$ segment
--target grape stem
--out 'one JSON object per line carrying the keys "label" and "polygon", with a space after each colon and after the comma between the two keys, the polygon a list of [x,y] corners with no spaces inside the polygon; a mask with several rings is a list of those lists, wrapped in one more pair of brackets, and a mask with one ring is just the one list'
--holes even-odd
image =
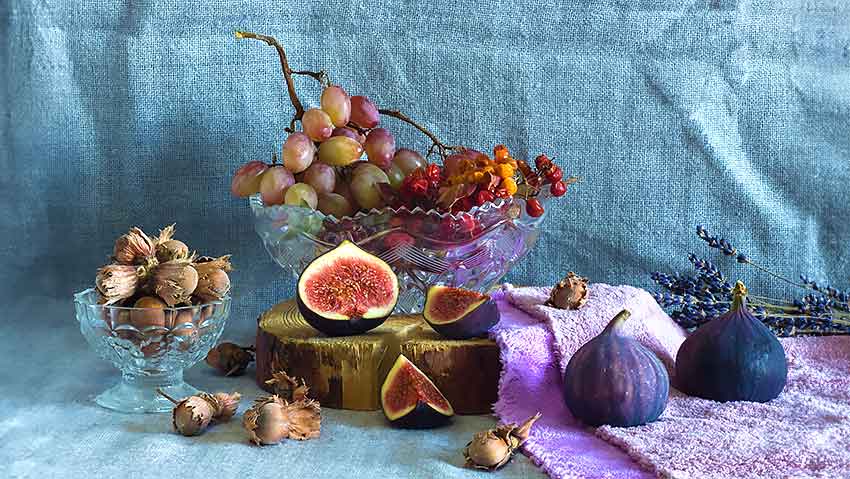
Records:
{"label": "grape stem", "polygon": [[458,145],[447,145],[440,140],[436,135],[420,124],[405,114],[397,110],[383,109],[378,109],[378,112],[383,115],[395,118],[409,124],[427,136],[433,143],[428,152],[429,157],[435,149],[441,157],[445,158],[448,151],[456,151],[466,149],[462,146]]}
{"label": "grape stem", "polygon": [[285,130],[290,133],[294,132],[297,121],[301,120],[305,111],[303,105],[297,95],[292,74],[309,75],[321,83],[323,78],[327,79],[327,75],[323,72],[293,71],[289,65],[285,50],[281,44],[273,37],[260,34],[256,34],[251,32],[237,31],[235,34],[238,39],[248,38],[262,41],[275,48],[278,54],[285,82],[291,103],[295,109],[295,113],[289,125]]}
{"label": "grape stem", "polygon": [[[324,71],[292,70],[289,64],[284,47],[274,37],[250,32],[236,31],[235,34],[237,39],[249,38],[259,40],[275,48],[278,54],[288,94],[295,111],[289,127],[284,130],[289,133],[294,133],[297,122],[302,120],[305,110],[297,94],[292,75],[299,75],[310,76],[324,87],[331,86],[330,76]],[[458,145],[448,145],[444,143],[432,132],[405,114],[397,110],[379,109],[378,112],[383,115],[395,118],[409,124],[427,136],[433,142],[428,152],[428,157],[436,150],[441,157],[445,158],[448,152],[464,150],[465,147]],[[358,127],[352,123],[348,124],[354,127],[362,134],[366,133],[364,129]]]}

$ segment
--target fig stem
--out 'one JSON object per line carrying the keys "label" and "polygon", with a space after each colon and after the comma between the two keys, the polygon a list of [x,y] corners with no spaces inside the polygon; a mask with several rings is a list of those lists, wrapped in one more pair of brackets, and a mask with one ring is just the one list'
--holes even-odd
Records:
{"label": "fig stem", "polygon": [[737,281],[734,287],[733,292],[733,300],[731,308],[732,312],[745,306],[747,297],[748,291],[746,287],[742,281]]}
{"label": "fig stem", "polygon": [[617,314],[609,323],[605,328],[604,332],[611,332],[618,331],[623,323],[628,319],[631,315],[630,311],[624,309]]}
{"label": "fig stem", "polygon": [[156,392],[171,402],[176,405],[180,402],[178,401],[166,393],[160,388],[156,388]]}

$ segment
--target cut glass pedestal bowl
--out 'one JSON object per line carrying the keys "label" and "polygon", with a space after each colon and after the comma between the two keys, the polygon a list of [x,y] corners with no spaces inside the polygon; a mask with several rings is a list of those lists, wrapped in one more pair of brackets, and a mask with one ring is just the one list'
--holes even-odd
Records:
{"label": "cut glass pedestal bowl", "polygon": [[231,301],[229,297],[203,305],[160,309],[123,307],[98,304],[98,294],[93,288],[75,294],[76,315],[83,336],[100,357],[110,362],[122,372],[122,379],[118,384],[97,396],[95,400],[101,406],[123,412],[162,412],[171,410],[174,405],[155,391],[160,388],[170,396],[179,399],[195,394],[199,391],[183,381],[183,370],[192,366],[204,357],[219,339],[229,314]]}
{"label": "cut glass pedestal bowl", "polygon": [[400,292],[395,314],[408,314],[421,312],[427,287],[438,284],[486,292],[499,282],[517,262],[530,251],[538,239],[545,216],[531,217],[525,213],[525,201],[519,198],[500,199],[460,214],[440,213],[434,210],[386,208],[339,219],[305,207],[283,205],[265,206],[256,194],[249,200],[255,219],[255,228],[272,258],[283,268],[297,277],[313,259],[347,239],[387,262],[398,275]]}

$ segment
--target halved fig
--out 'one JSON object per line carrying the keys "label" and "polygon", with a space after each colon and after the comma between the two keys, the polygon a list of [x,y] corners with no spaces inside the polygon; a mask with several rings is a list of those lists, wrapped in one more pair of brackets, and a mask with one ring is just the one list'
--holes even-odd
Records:
{"label": "halved fig", "polygon": [[301,274],[298,282],[296,298],[299,310],[306,321],[317,330],[332,336],[340,336],[361,334],[382,324],[392,312],[398,300],[398,279],[389,265],[379,258],[368,253],[349,241],[343,241],[340,245],[313,260]]}
{"label": "halved fig", "polygon": [[446,338],[455,339],[466,339],[477,337],[486,336],[488,332],[500,319],[499,311],[495,302],[488,295],[466,289],[443,286],[431,286],[428,291],[423,314],[426,321],[434,330]]}
{"label": "halved fig", "polygon": [[399,356],[390,370],[381,388],[381,402],[383,411],[388,420],[397,427],[419,429],[436,427],[447,423],[454,414],[453,408],[445,397],[425,374],[403,355]]}

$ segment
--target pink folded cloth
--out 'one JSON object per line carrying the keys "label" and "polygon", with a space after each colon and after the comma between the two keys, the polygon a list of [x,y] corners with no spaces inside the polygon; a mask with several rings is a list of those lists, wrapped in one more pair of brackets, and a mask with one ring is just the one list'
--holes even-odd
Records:
{"label": "pink folded cloth", "polygon": [[779,398],[766,403],[739,402],[721,403],[685,396],[675,390],[661,419],[654,423],[633,428],[601,427],[597,432],[599,436],[624,449],[639,463],[656,472],[659,477],[680,478],[850,478],[850,336],[782,338],[789,366],[788,384]]}
{"label": "pink folded cloth", "polygon": [[502,374],[499,389],[499,399],[493,409],[503,422],[521,422],[538,411],[544,415],[533,429],[524,450],[552,478],[644,478],[653,477],[622,451],[596,437],[593,429],[584,427],[575,421],[564,404],[562,393],[562,371],[570,357],[580,346],[601,332],[613,316],[626,307],[634,314],[626,324],[627,330],[660,356],[667,366],[672,366],[675,353],[684,337],[684,332],[670,320],[647,292],[627,286],[617,287],[594,283],[590,286],[588,303],[578,311],[565,311],[542,306],[549,293],[549,288],[515,288],[505,284],[502,292],[495,295],[503,318],[492,334],[501,348]]}
{"label": "pink folded cloth", "polygon": [[780,397],[768,403],[720,403],[685,396],[672,388],[668,407],[657,422],[633,428],[600,427],[596,430],[579,425],[564,404],[562,396],[562,374],[571,356],[579,347],[598,334],[618,311],[628,308],[633,314],[626,324],[628,332],[658,355],[669,371],[685,334],[658,306],[649,294],[634,287],[590,284],[588,303],[578,311],[557,310],[543,306],[550,288],[514,288],[507,284],[496,296],[503,318],[492,334],[501,348],[502,374],[495,411],[503,422],[520,422],[540,410],[543,414],[525,445],[525,452],[552,478],[643,478],[655,476],[677,478],[850,478],[850,337],[796,338],[782,339],[789,364],[788,384]]}

